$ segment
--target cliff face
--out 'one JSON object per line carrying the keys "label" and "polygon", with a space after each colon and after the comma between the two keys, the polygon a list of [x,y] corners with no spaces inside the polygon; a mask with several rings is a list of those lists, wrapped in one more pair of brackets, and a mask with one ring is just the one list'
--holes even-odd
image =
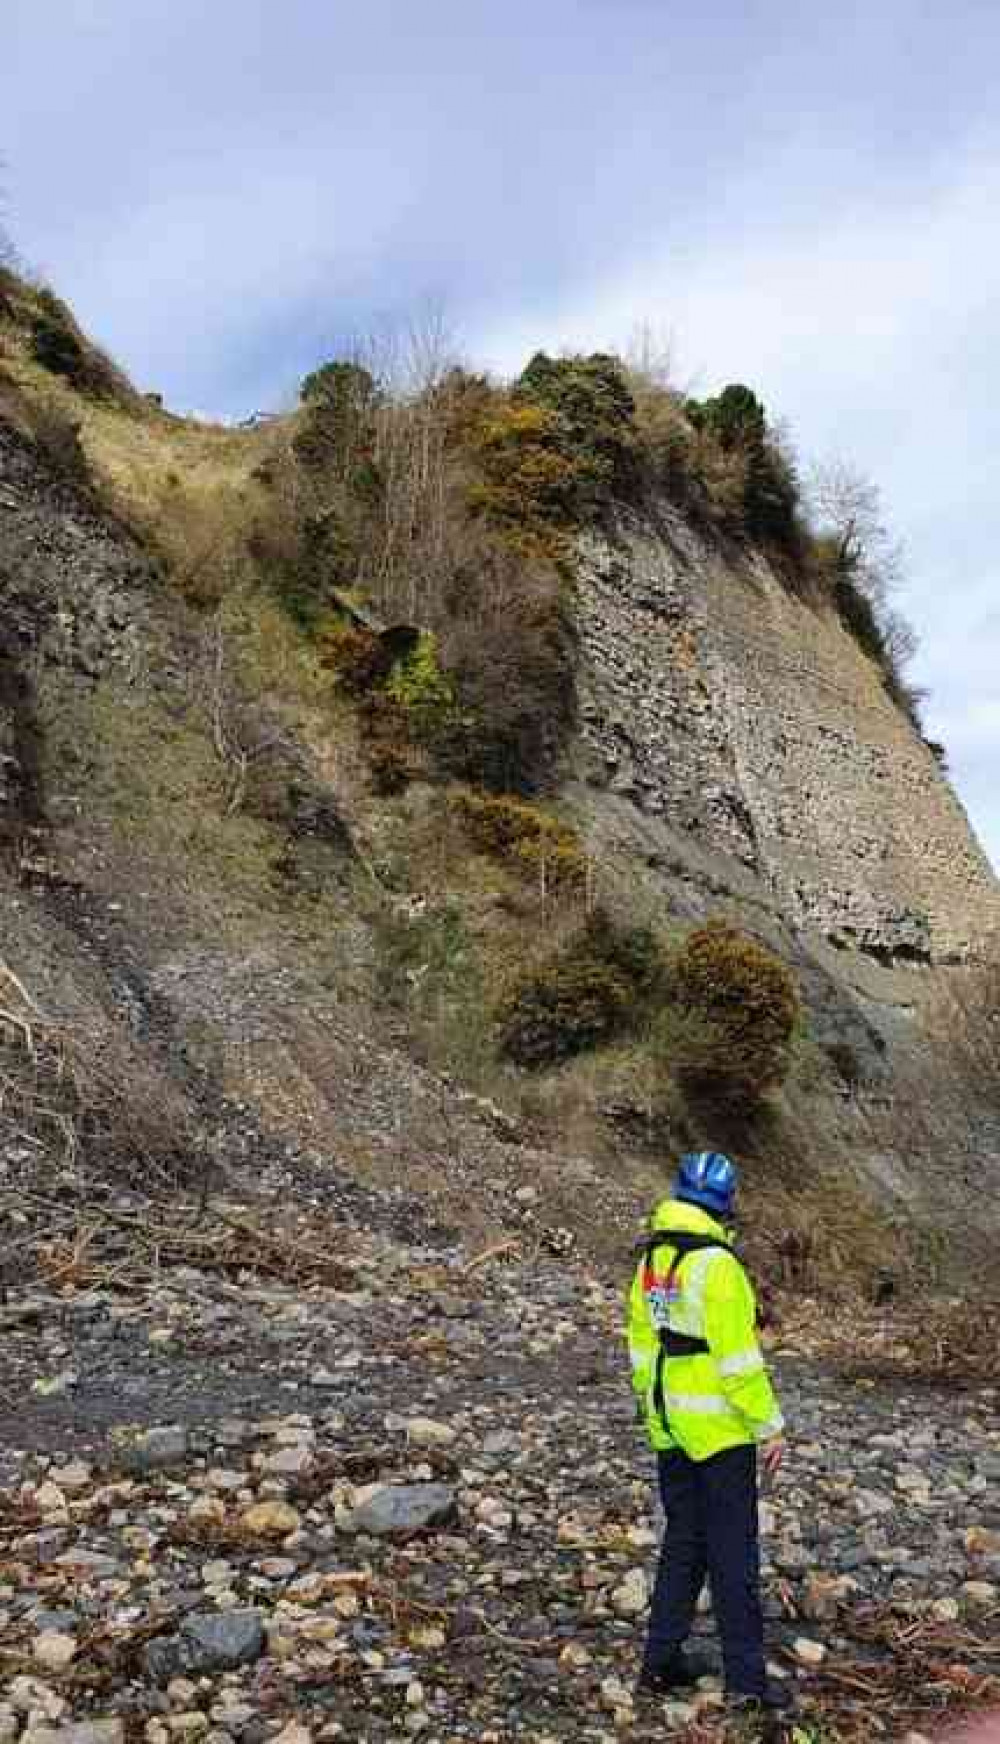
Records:
{"label": "cliff face", "polygon": [[709,548],[676,516],[663,511],[654,526],[634,522],[615,540],[588,538],[578,599],[582,770],[589,785],[610,792],[661,827],[679,861],[738,881],[744,892],[808,939],[888,965],[962,962],[1000,925],[1000,887],[938,762],[884,690],[880,674],[831,612],[793,597],[762,558],[732,562]]}
{"label": "cliff face", "polygon": [[49,671],[69,671],[82,683],[93,683],[109,667],[137,677],[148,654],[147,593],[151,570],[137,547],[113,522],[41,464],[31,444],[0,419],[0,844],[15,874],[37,853],[49,820],[41,768],[37,699],[38,682]]}
{"label": "cliff face", "polygon": [[[376,799],[355,722],[317,681],[307,644],[271,604],[246,594],[210,623],[168,590],[139,544],[0,419],[0,899],[7,942],[0,961],[68,1033],[122,1051],[129,1083],[154,1066],[157,1099],[174,1094],[241,1156],[256,1158],[273,1140],[304,1147],[394,1189],[403,1181],[459,1228],[576,1229],[589,1245],[619,1251],[679,1139],[667,1113],[655,1132],[641,1081],[596,1088],[573,1129],[557,1103],[547,1125],[509,1110],[488,1032],[489,976],[469,995],[467,964],[515,967],[488,939],[502,934],[504,903],[530,905],[534,893],[498,889],[448,855],[461,852],[446,827],[448,795],[431,783],[393,800]],[[577,594],[579,726],[561,798],[587,838],[602,889],[646,893],[649,918],[694,919],[722,909],[771,942],[794,966],[805,996],[817,1081],[788,1087],[788,1180],[755,1179],[754,1194],[786,1193],[822,1221],[838,1192],[859,1195],[880,1261],[885,1202],[924,1226],[952,1216],[965,1157],[1000,1157],[994,1109],[906,1152],[890,1127],[873,1125],[911,1069],[933,1080],[935,1068],[914,1020],[921,1001],[1000,924],[997,884],[936,761],[885,694],[878,674],[832,615],[792,597],[761,557],[739,561],[706,544],[677,516],[666,512],[584,540]],[[408,1027],[379,1003],[380,952],[400,913],[427,927],[427,943],[405,941],[406,981],[417,993],[458,947],[461,961],[433,998],[482,1040],[493,1078],[437,1073]],[[260,716],[238,805],[224,760],[245,704]],[[6,1109],[0,1156],[27,1154],[17,1118]]]}

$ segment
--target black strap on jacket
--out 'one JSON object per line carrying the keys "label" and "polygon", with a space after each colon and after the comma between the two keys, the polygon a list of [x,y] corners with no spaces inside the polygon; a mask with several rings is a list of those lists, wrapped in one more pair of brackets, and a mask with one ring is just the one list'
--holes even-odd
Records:
{"label": "black strap on jacket", "polygon": [[[649,1264],[658,1248],[668,1245],[675,1250],[666,1279],[668,1289],[680,1264],[690,1253],[710,1249],[721,1249],[736,1257],[729,1243],[722,1236],[664,1229],[655,1232],[643,1240],[641,1252],[644,1263]],[[710,1347],[705,1339],[663,1328],[658,1330],[659,1344],[654,1375],[653,1399],[654,1407],[666,1428],[667,1422],[664,1393],[664,1367],[667,1359],[708,1353]]]}

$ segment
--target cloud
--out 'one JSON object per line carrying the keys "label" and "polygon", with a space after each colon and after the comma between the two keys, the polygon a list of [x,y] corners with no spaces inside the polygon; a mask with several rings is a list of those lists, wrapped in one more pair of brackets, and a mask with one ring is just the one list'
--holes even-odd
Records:
{"label": "cloud", "polygon": [[888,511],[907,548],[907,581],[900,601],[922,638],[914,676],[928,690],[927,729],[947,742],[956,779],[995,863],[1000,865],[1000,614],[1000,504],[994,478],[1000,366],[1000,233],[992,217],[1000,205],[1000,148],[981,138],[931,199],[905,201],[894,208],[877,201],[825,224],[685,249],[668,249],[620,268],[602,283],[534,315],[484,324],[473,348],[503,373],[517,369],[535,347],[620,345],[638,321],[649,319],[673,335],[681,376],[691,374],[707,389],[738,378],[757,386],[774,414],[788,418],[794,438],[806,455],[847,454],[880,482]]}
{"label": "cloud", "polygon": [[139,379],[177,404],[233,414],[278,401],[339,336],[432,294],[443,297],[472,354],[513,370],[537,347],[619,345],[642,317],[675,334],[681,368],[707,388],[730,378],[751,381],[807,454],[843,453],[876,478],[911,557],[905,605],[924,639],[917,676],[932,689],[928,729],[950,742],[957,782],[995,856],[1000,857],[996,699],[997,407],[1000,403],[1000,138],[994,117],[1000,14],[992,0],[958,0],[946,9],[906,0],[791,9],[785,0],[706,0],[696,10],[652,0],[428,0],[419,8],[378,0],[359,8],[322,0],[6,0],[0,40],[0,132],[16,239]]}

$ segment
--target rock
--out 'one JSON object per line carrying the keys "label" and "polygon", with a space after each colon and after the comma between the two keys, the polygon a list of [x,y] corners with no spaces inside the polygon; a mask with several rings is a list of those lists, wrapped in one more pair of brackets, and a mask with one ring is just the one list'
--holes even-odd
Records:
{"label": "rock", "polygon": [[301,1475],[310,1469],[314,1463],[314,1454],[309,1446],[300,1443],[290,1446],[283,1447],[264,1460],[264,1471],[270,1475],[295,1477]]}
{"label": "rock", "polygon": [[298,1529],[301,1523],[301,1518],[297,1510],[289,1504],[281,1501],[263,1501],[249,1508],[240,1518],[240,1530],[247,1538],[285,1538]]}
{"label": "rock", "polygon": [[79,1461],[74,1461],[57,1469],[54,1477],[62,1491],[74,1495],[86,1490],[92,1481],[93,1474],[91,1466]]}
{"label": "rock", "polygon": [[522,1448],[522,1438],[514,1432],[508,1431],[495,1431],[486,1436],[482,1444],[482,1452],[491,1458],[519,1453]]}
{"label": "rock", "polygon": [[988,1609],[996,1603],[998,1595],[998,1588],[994,1583],[983,1581],[971,1580],[963,1583],[960,1590],[962,1596],[971,1607],[978,1609]]}
{"label": "rock", "polygon": [[974,1525],[963,1533],[963,1541],[966,1551],[973,1556],[1000,1556],[1000,1531]]}
{"label": "rock", "polygon": [[47,1720],[58,1720],[66,1713],[68,1705],[66,1701],[38,1679],[30,1676],[21,1675],[13,1678],[4,1692],[4,1699],[13,1711],[24,1716],[37,1711]]}
{"label": "rock", "polygon": [[817,1669],[826,1660],[827,1650],[823,1644],[807,1637],[799,1637],[794,1642],[792,1646],[793,1655],[799,1664],[809,1669]]}
{"label": "rock", "polygon": [[67,1609],[36,1610],[29,1619],[38,1633],[53,1632],[66,1635],[74,1633],[78,1626],[80,1619],[75,1611]]}
{"label": "rock", "polygon": [[146,1665],[149,1675],[162,1684],[179,1674],[198,1675],[229,1671],[256,1661],[264,1651],[265,1635],[263,1618],[260,1610],[234,1610],[215,1613],[195,1613],[184,1620],[176,1637],[151,1642],[146,1651]]}
{"label": "rock", "polygon": [[87,1581],[100,1581],[111,1579],[120,1574],[122,1565],[114,1558],[100,1552],[94,1552],[81,1547],[64,1552],[55,1558],[55,1566],[72,1571],[80,1579]]}
{"label": "rock", "polygon": [[254,1709],[247,1704],[239,1701],[231,1693],[224,1696],[222,1701],[210,1709],[210,1717],[213,1723],[233,1736],[239,1736],[250,1725],[254,1718]]}
{"label": "rock", "polygon": [[436,1624],[415,1625],[411,1630],[409,1638],[412,1646],[424,1650],[439,1650],[446,1646],[447,1638],[445,1630]]}
{"label": "rock", "polygon": [[197,1685],[186,1678],[174,1677],[167,1686],[167,1698],[175,1709],[188,1709],[193,1704],[197,1697]]}
{"label": "rock", "polygon": [[497,1498],[487,1496],[477,1503],[475,1510],[475,1516],[478,1521],[496,1531],[508,1531],[513,1525],[514,1517],[511,1510]]}
{"label": "rock", "polygon": [[928,1488],[929,1481],[927,1473],[919,1467],[903,1466],[897,1470],[894,1480],[896,1488],[904,1492],[911,1491],[921,1491]]}
{"label": "rock", "polygon": [[815,1573],[807,1577],[803,1587],[802,1614],[812,1621],[827,1622],[834,1620],[837,1614],[839,1604],[846,1595],[848,1585],[843,1578],[819,1573]]}
{"label": "rock", "polygon": [[349,1513],[344,1527],[349,1531],[379,1536],[413,1532],[448,1523],[456,1513],[455,1492],[448,1486],[434,1482],[409,1485],[375,1485],[360,1493]]}
{"label": "rock", "polygon": [[48,1670],[56,1673],[64,1671],[72,1662],[77,1653],[77,1643],[73,1637],[48,1629],[37,1636],[32,1645],[32,1657]]}
{"label": "rock", "polygon": [[116,1430],[111,1437],[115,1459],[124,1469],[140,1474],[181,1464],[188,1459],[190,1448],[189,1434],[184,1427],[176,1426],[157,1426],[144,1431],[128,1428]]}
{"label": "rock", "polygon": [[570,1670],[577,1670],[590,1665],[593,1661],[591,1653],[581,1644],[571,1641],[563,1649],[559,1656],[559,1664]]}
{"label": "rock", "polygon": [[423,1416],[406,1420],[405,1427],[407,1437],[411,1444],[422,1447],[444,1447],[452,1445],[457,1438],[456,1431],[446,1424]]}
{"label": "rock", "polygon": [[200,1496],[192,1504],[188,1513],[188,1518],[193,1522],[208,1524],[221,1525],[226,1521],[226,1509],[224,1503],[216,1496]]}
{"label": "rock", "polygon": [[64,1396],[76,1386],[78,1377],[75,1371],[65,1371],[54,1375],[37,1378],[32,1384],[32,1391],[35,1395],[43,1398]]}
{"label": "rock", "polygon": [[617,1676],[609,1676],[603,1680],[600,1686],[600,1697],[602,1706],[613,1712],[623,1708],[630,1708],[634,1705],[632,1693]]}
{"label": "rock", "polygon": [[40,1485],[35,1494],[35,1502],[46,1522],[60,1522],[68,1519],[67,1499],[61,1488],[50,1480]]}
{"label": "rock", "polygon": [[683,1728],[691,1724],[697,1717],[698,1709],[693,1705],[680,1699],[666,1701],[659,1711],[661,1715],[665,1729]]}
{"label": "rock", "polygon": [[645,1611],[648,1603],[648,1592],[645,1572],[639,1568],[634,1568],[629,1571],[620,1585],[612,1592],[611,1599],[612,1606],[618,1615],[625,1617],[637,1617]]}

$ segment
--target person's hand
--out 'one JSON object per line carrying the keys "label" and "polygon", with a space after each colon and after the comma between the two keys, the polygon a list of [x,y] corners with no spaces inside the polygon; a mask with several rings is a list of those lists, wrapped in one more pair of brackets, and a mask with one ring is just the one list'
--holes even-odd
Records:
{"label": "person's hand", "polygon": [[762,1447],[764,1471],[768,1479],[774,1479],[782,1463],[786,1449],[786,1444],[784,1438],[778,1435],[765,1442]]}

